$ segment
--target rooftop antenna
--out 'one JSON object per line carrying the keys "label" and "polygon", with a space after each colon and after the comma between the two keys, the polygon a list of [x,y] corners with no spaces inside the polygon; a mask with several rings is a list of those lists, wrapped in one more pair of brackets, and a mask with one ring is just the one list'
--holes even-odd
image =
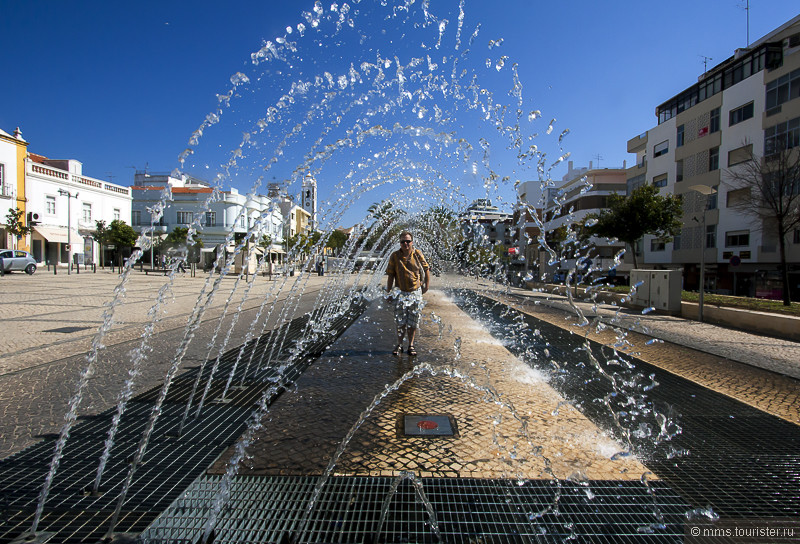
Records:
{"label": "rooftop antenna", "polygon": [[704,74],[707,73],[707,67],[708,61],[713,60],[713,58],[703,55],[698,55],[703,59],[704,67]]}
{"label": "rooftop antenna", "polygon": [[597,161],[597,167],[599,170],[600,166],[600,161],[604,158],[599,154],[596,155],[591,158],[598,160]]}
{"label": "rooftop antenna", "polygon": [[744,9],[746,13],[746,47],[749,48],[750,41],[749,34],[749,25],[750,27],[749,20],[750,8],[750,4],[749,0],[745,0],[745,5]]}
{"label": "rooftop antenna", "polygon": [[113,172],[106,172],[106,174],[109,180],[109,182],[113,183],[113,178],[115,177],[113,174]]}
{"label": "rooftop antenna", "polygon": [[747,40],[746,38],[747,44],[748,49],[750,40],[749,35],[749,13],[750,11],[749,0],[747,0],[746,3],[746,16],[747,36]]}

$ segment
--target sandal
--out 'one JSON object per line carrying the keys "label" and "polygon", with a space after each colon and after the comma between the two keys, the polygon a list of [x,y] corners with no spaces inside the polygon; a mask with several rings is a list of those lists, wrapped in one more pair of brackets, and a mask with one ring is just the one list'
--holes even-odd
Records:
{"label": "sandal", "polygon": [[392,355],[396,356],[399,355],[402,350],[402,345],[397,345],[395,349],[393,350]]}
{"label": "sandal", "polygon": [[409,346],[407,352],[409,356],[415,356],[417,355],[417,351],[415,350],[414,346]]}

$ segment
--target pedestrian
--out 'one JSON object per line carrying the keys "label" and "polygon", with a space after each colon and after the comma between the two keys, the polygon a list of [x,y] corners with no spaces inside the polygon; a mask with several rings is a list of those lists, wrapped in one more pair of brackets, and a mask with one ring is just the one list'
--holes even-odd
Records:
{"label": "pedestrian", "polygon": [[[421,318],[421,311],[424,305],[422,295],[427,292],[430,284],[430,275],[429,266],[422,252],[413,247],[413,235],[409,232],[404,230],[399,237],[400,249],[391,254],[387,267],[387,289],[389,300],[394,301],[394,312],[397,329],[397,344],[392,353],[397,356],[402,350],[404,336],[408,336],[408,344],[407,353],[411,356],[417,355],[414,344],[416,334]],[[392,290],[396,283],[396,291]]]}

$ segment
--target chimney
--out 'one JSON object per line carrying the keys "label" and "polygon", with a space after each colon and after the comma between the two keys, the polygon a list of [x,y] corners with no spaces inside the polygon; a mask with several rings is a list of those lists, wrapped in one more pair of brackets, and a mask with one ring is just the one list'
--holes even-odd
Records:
{"label": "chimney", "polygon": [[592,170],[593,166],[593,165],[592,161],[589,161],[589,168],[587,169]]}

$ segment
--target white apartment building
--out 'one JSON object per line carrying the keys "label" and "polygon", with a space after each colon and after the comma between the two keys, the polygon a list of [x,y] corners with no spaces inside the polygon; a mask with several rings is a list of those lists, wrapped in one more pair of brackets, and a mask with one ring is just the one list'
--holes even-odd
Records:
{"label": "white apartment building", "polygon": [[[753,156],[759,159],[774,150],[800,147],[800,20],[798,16],[701,75],[697,82],[656,108],[658,125],[627,142],[628,151],[637,155],[636,165],[627,170],[628,189],[650,182],[665,192],[683,196],[683,228],[679,236],[667,243],[647,237],[636,250],[642,254],[640,262],[649,267],[682,268],[685,289],[698,289],[701,247],[705,247],[706,288],[711,291],[741,295],[778,297],[780,293],[778,240],[768,230],[734,207],[739,196],[728,172]],[[787,255],[793,287],[800,291],[800,233],[796,232],[787,241]],[[800,292],[792,292],[792,298],[799,296]]]}
{"label": "white apartment building", "polygon": [[[206,208],[206,203],[214,191],[208,182],[183,174],[178,178],[166,173],[152,173],[140,171],[135,173],[134,184],[131,188],[133,194],[132,227],[139,232],[152,224],[151,212],[160,201],[165,187],[169,185],[172,198],[166,202],[166,208],[154,227],[154,236],[164,237],[177,226],[188,227],[195,222],[199,237],[204,243],[203,253],[211,253],[224,242],[230,232],[243,236],[262,220],[256,240],[260,240],[262,234],[269,237],[271,245],[268,249],[273,256],[272,260],[278,261],[284,252],[282,245],[284,238],[284,221],[279,204],[267,196],[257,195],[251,197],[241,194],[234,188],[219,193],[219,198],[211,201]],[[231,251],[235,245],[231,242],[225,249]]]}
{"label": "white apartment building", "polygon": [[96,230],[96,220],[104,220],[108,226],[114,219],[130,223],[132,197],[130,189],[113,183],[84,176],[82,172],[82,162],[73,159],[55,160],[29,152],[25,162],[25,188],[28,216],[37,220],[31,235],[30,253],[42,264],[65,265],[70,262],[83,264],[100,263],[99,246],[91,236]]}
{"label": "white apartment building", "polygon": [[[568,170],[557,187],[547,189],[544,213],[546,231],[552,231],[568,225],[580,223],[590,214],[599,214],[602,209],[607,208],[608,197],[614,193],[624,195],[627,191],[626,165],[615,168],[594,168],[591,160],[588,167],[574,168],[573,161],[569,161]],[[596,274],[617,278],[627,277],[632,267],[626,263],[615,265],[614,258],[625,247],[623,242],[610,243],[605,239],[593,237],[589,241],[593,248],[590,253],[582,252],[581,257],[588,258],[592,261],[577,265],[575,256],[565,255],[557,266],[547,266],[548,257],[543,255],[539,259],[539,272],[553,278],[555,273],[562,277],[571,270],[587,265],[599,270]]]}
{"label": "white apartment building", "polygon": [[458,215],[462,230],[467,237],[479,243],[495,245],[500,243],[510,248],[514,242],[512,231],[513,214],[502,211],[488,199],[477,199]]}

